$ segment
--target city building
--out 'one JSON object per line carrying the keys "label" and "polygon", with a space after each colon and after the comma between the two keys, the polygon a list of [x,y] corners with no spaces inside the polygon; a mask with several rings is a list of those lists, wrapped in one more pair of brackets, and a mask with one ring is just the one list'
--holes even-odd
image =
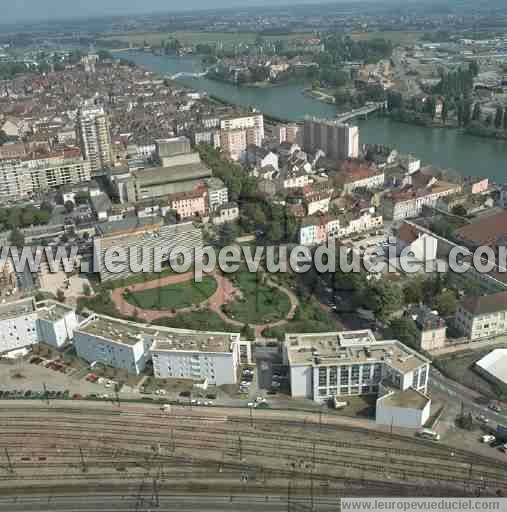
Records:
{"label": "city building", "polygon": [[[135,218],[133,222],[127,219],[123,221],[111,222],[97,226],[97,235],[93,240],[95,257],[100,266],[99,275],[102,281],[124,278],[130,275],[134,270],[131,263],[133,256],[129,257],[129,252],[137,251],[137,261],[141,261],[141,255],[146,256],[145,261],[148,271],[152,272],[156,270],[157,259],[154,255],[159,254],[163,265],[182,256],[180,251],[175,257],[170,255],[175,249],[183,252],[193,262],[196,256],[203,248],[203,238],[202,229],[196,226],[191,222],[186,222],[170,225],[162,225],[152,218],[142,219]],[[105,263],[115,259],[116,250],[123,250],[129,258],[119,271],[113,272],[107,268]]]}
{"label": "city building", "polygon": [[212,223],[216,225],[220,225],[226,223],[234,222],[239,219],[239,208],[238,204],[234,202],[230,202],[222,205],[215,211],[212,217]]}
{"label": "city building", "polygon": [[430,186],[420,189],[414,190],[412,189],[393,192],[383,198],[384,219],[397,221],[409,218],[414,218],[420,215],[424,207],[435,207],[440,198],[457,193],[461,190],[460,185],[441,181],[437,181]]}
{"label": "city building", "polygon": [[0,353],[6,352],[35,344],[39,341],[37,327],[37,311],[33,298],[29,298],[0,304]]}
{"label": "city building", "polygon": [[208,207],[210,211],[214,211],[229,202],[228,194],[228,190],[223,181],[219,178],[211,177],[213,178],[206,178],[204,181],[207,187],[208,191]]}
{"label": "city building", "polygon": [[90,363],[97,362],[114,368],[123,369],[133,373],[138,374],[143,371],[149,358],[149,349],[153,341],[154,335],[151,331],[147,334],[142,325],[99,315],[92,315],[75,330],[73,342],[77,356]]}
{"label": "city building", "polygon": [[337,121],[332,121],[312,118],[305,120],[303,131],[303,149],[307,152],[315,152],[320,149],[325,153],[327,158],[341,160],[345,160],[351,158],[356,159],[359,155],[359,131],[358,127],[343,124]]}
{"label": "city building", "polygon": [[377,341],[371,331],[353,331],[348,332],[308,334],[286,334],[283,350],[284,363],[289,365],[291,393],[292,398],[306,398],[323,403],[331,399],[346,400],[346,397],[372,394],[377,396],[377,423],[416,428],[422,426],[429,416],[430,399],[426,396],[430,361],[397,340]]}
{"label": "city building", "polygon": [[246,156],[247,142],[247,137],[246,130],[242,129],[236,129],[232,130],[224,130],[220,132],[221,147],[228,158],[235,161],[244,160]]}
{"label": "city building", "polygon": [[467,338],[473,341],[504,335],[507,331],[507,292],[499,292],[490,295],[471,297],[465,298],[458,306],[455,316],[455,325]]}
{"label": "city building", "polygon": [[52,346],[59,348],[71,342],[74,336],[74,331],[78,328],[79,324],[75,311],[72,307],[53,301],[48,301],[41,303],[37,303],[37,328],[39,340]]}
{"label": "city building", "polygon": [[415,322],[418,331],[417,348],[420,350],[429,351],[441,348],[445,345],[446,339],[446,324],[444,319],[440,317],[437,311],[434,311],[424,305],[418,305],[411,308],[406,315]]}
{"label": "city building", "polygon": [[507,349],[495,349],[475,363],[476,370],[488,380],[500,389],[507,389]]}
{"label": "city building", "polygon": [[113,162],[109,122],[107,116],[103,109],[99,108],[93,109],[83,108],[79,113],[77,121],[77,127],[82,151],[85,159],[90,161],[92,175],[105,168],[113,166]]}
{"label": "city building", "polygon": [[432,233],[423,227],[417,225],[409,221],[403,221],[399,229],[397,237],[397,253],[399,254],[403,251],[411,253],[415,259],[421,262],[434,261],[437,257],[438,239],[434,237]]}
{"label": "city building", "polygon": [[189,192],[195,189],[204,179],[212,177],[212,171],[199,160],[199,162],[188,164],[169,167],[162,167],[150,168],[134,171],[121,176],[111,176],[112,185],[119,198],[121,203],[135,203],[144,200],[152,200],[172,194],[183,192]]}
{"label": "city building", "polygon": [[384,185],[385,177],[384,172],[374,169],[363,167],[359,167],[340,173],[335,177],[335,183],[341,186],[344,194],[352,194],[355,190],[360,189],[369,190],[382,188]]}
{"label": "city building", "polygon": [[264,118],[262,113],[253,113],[251,114],[239,115],[233,115],[220,119],[220,130],[224,131],[239,130],[255,129],[255,132],[260,140],[260,144],[254,144],[260,146],[265,137],[264,128]]}
{"label": "city building", "polygon": [[503,211],[497,214],[485,216],[484,218],[480,218],[465,226],[456,230],[453,234],[454,238],[471,250],[484,246],[490,247],[495,250],[500,245],[504,245],[507,238],[507,211]]}
{"label": "city building", "polygon": [[176,211],[180,219],[188,219],[194,217],[205,217],[208,212],[208,208],[207,189],[204,187],[200,187],[192,191],[186,192],[182,192],[168,196],[168,209],[171,210]]}
{"label": "city building", "polygon": [[154,342],[150,349],[155,377],[163,379],[171,378],[201,380],[206,379],[209,384],[216,385],[236,384],[238,380],[238,370],[241,363],[251,364],[251,350],[249,341],[241,341],[239,334],[204,332],[196,332],[172,330],[172,332],[158,333],[161,338]]}

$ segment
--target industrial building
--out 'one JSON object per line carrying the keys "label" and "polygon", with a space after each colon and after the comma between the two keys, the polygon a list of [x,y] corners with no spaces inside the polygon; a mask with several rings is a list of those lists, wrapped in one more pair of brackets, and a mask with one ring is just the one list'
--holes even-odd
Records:
{"label": "industrial building", "polygon": [[124,369],[137,374],[144,370],[147,362],[152,359],[155,378],[181,378],[201,381],[205,378],[212,385],[233,384],[237,382],[237,370],[240,363],[251,363],[250,342],[241,341],[239,334],[192,331],[140,324],[99,315],[93,315],[82,324],[74,333],[74,343],[78,356],[91,363],[98,362],[116,368]]}
{"label": "industrial building", "polygon": [[507,349],[495,349],[475,363],[476,370],[488,380],[501,389],[507,389]]}
{"label": "industrial building", "polygon": [[[196,254],[202,252],[203,242],[202,229],[189,222],[170,225],[156,225],[155,220],[147,219],[147,223],[142,223],[140,218],[131,228],[112,232],[106,230],[116,223],[108,223],[99,227],[98,236],[94,238],[94,253],[96,262],[100,265],[98,272],[102,281],[124,278],[132,274],[134,270],[129,254],[137,250],[137,258],[134,259],[134,263],[141,263],[141,255],[146,254],[146,267],[142,270],[152,272],[157,271],[156,266],[155,251],[161,251],[162,263],[166,264],[172,259],[171,252],[177,248],[180,256],[182,250],[193,262]],[[128,258],[123,266],[123,270],[118,272],[112,272],[110,264],[118,249],[124,250]],[[129,222],[116,221],[122,225]]]}
{"label": "industrial building", "polygon": [[430,399],[426,396],[430,361],[397,340],[377,341],[371,331],[354,331],[349,332],[309,334],[286,334],[283,353],[285,362],[290,368],[291,395],[295,398],[308,398],[322,403],[335,398],[342,400],[349,396],[377,395],[377,422],[384,424],[389,419],[388,424],[413,428],[420,427],[429,418]]}

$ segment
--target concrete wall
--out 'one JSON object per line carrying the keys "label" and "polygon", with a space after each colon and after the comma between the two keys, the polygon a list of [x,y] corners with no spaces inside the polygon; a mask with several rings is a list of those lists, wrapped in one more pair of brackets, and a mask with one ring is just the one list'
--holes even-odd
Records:
{"label": "concrete wall", "polygon": [[431,402],[429,400],[423,409],[416,409],[400,407],[392,407],[383,404],[385,397],[378,399],[376,405],[376,423],[382,425],[393,425],[394,427],[413,428],[419,428],[423,426],[429,418]]}
{"label": "concrete wall", "polygon": [[312,399],[313,397],[313,389],[312,366],[291,366],[290,369],[291,397],[307,398]]}

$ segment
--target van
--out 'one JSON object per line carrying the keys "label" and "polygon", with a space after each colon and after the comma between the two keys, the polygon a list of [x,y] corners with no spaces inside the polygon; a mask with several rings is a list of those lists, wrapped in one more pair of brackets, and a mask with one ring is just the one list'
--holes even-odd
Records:
{"label": "van", "polygon": [[424,439],[427,439],[435,441],[440,441],[440,434],[428,429],[423,429],[418,431],[417,431],[416,435]]}

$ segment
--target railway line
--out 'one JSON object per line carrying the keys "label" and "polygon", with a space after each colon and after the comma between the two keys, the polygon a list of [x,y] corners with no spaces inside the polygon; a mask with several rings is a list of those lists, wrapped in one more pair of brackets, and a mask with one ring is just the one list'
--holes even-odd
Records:
{"label": "railway line", "polygon": [[286,488],[289,482],[297,481],[301,492],[313,492],[315,485],[324,495],[335,495],[347,488],[377,489],[383,493],[419,495],[428,491],[440,495],[462,493],[507,494],[507,465],[498,460],[427,442],[415,441],[410,437],[346,425],[319,424],[309,421],[271,418],[268,414],[252,418],[222,412],[166,414],[156,410],[72,408],[40,407],[0,408],[0,494],[10,493],[15,489],[31,488],[64,492],[63,480],[73,486],[107,485],[109,489],[122,489],[157,480],[160,490],[171,486],[207,490],[224,487],[240,493],[261,488],[274,493]]}

